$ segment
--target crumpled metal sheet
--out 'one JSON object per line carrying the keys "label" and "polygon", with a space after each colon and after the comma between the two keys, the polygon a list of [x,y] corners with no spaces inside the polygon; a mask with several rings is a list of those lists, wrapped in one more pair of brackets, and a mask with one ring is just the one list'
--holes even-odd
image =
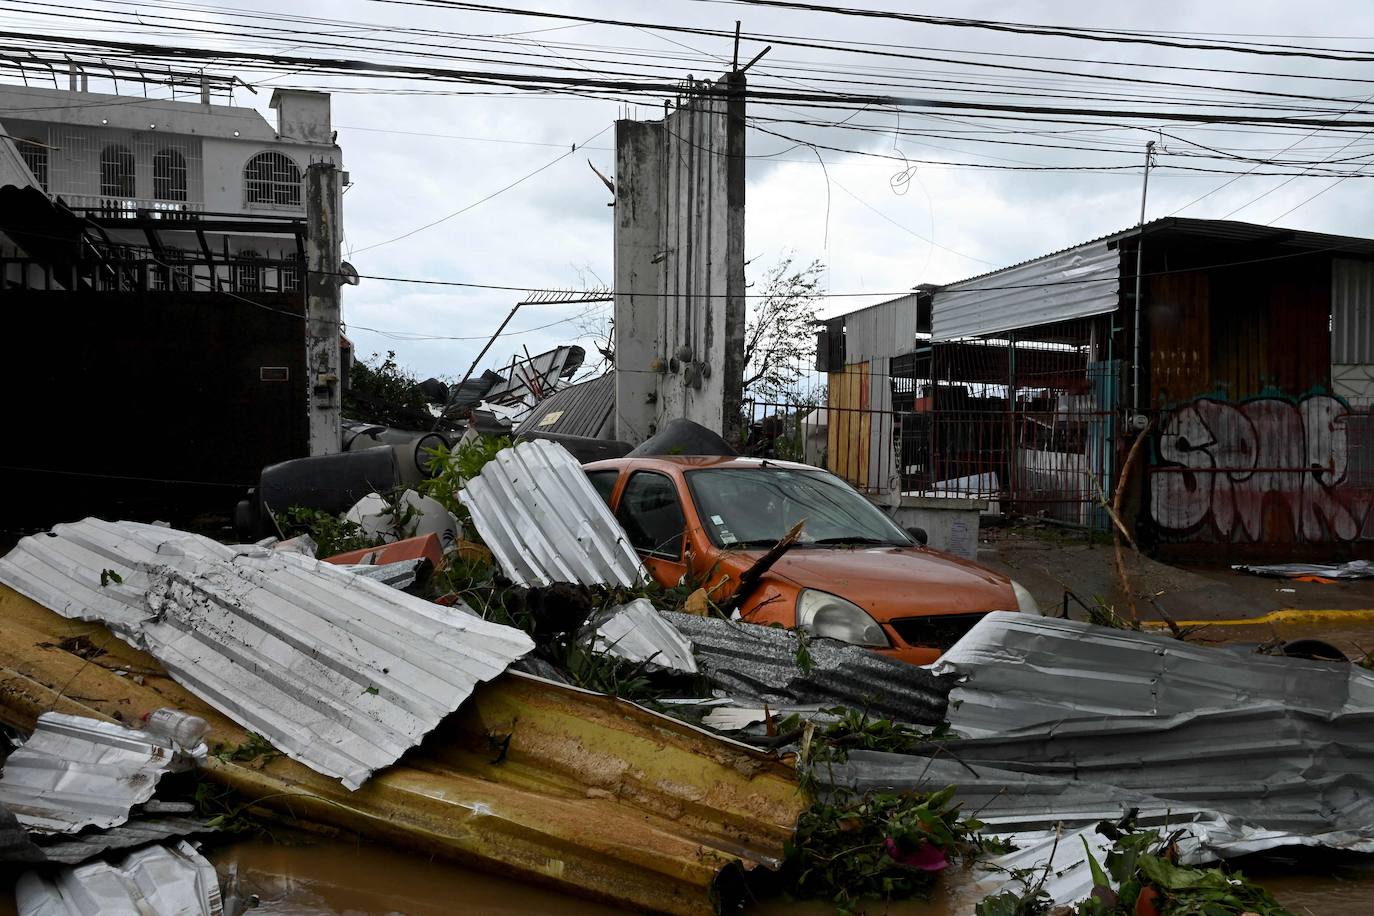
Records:
{"label": "crumpled metal sheet", "polygon": [[143,916],[221,916],[223,909],[215,868],[190,844],[182,841],[170,846],[156,846],[130,853],[117,866],[101,861],[63,869],[50,876],[28,871],[18,879],[15,889],[18,916],[103,916],[107,914],[139,914]]}
{"label": "crumpled metal sheet", "polygon": [[1205,709],[1217,710],[1270,704],[1329,713],[1374,710],[1374,673],[1354,665],[1262,655],[1247,651],[1198,645],[1159,635],[1099,627],[1082,622],[997,611],[987,615],[930,667],[934,673],[959,680],[951,694],[950,725],[958,732],[971,737],[1043,728],[1076,718],[1097,721],[1128,716],[1167,716]]}
{"label": "crumpled metal sheet", "polygon": [[[932,667],[961,682],[950,695],[949,722],[967,738],[943,741],[926,756],[855,753],[835,770],[835,782],[861,789],[960,786],[960,796],[994,834],[1046,838],[1055,829],[1091,831],[1096,823],[1139,808],[1142,825],[1184,827],[1184,862],[1199,863],[1277,847],[1304,845],[1374,853],[1374,674],[1353,666],[1195,646],[1170,638],[1023,614],[993,613],[983,620]],[[1069,863],[1056,857],[1055,870],[1072,865],[1050,889],[1057,902],[1070,902],[1090,889],[1080,842]],[[1015,857],[999,864],[1024,868],[1030,861]],[[1051,840],[1036,846],[1043,860]]]}
{"label": "crumpled metal sheet", "polygon": [[[332,565],[291,553],[249,546],[228,547],[200,536],[154,526],[89,519],[22,540],[0,563],[0,582],[64,616],[103,621],[121,638],[157,657],[177,681],[244,727],[259,733],[285,754],[355,789],[376,769],[391,764],[464,701],[478,682],[492,679],[533,646],[525,633],[433,604]],[[113,569],[123,580],[100,585],[101,569]]]}
{"label": "crumpled metal sheet", "polygon": [[0,805],[11,811],[28,831],[36,833],[74,833],[86,827],[110,828],[127,821],[132,807],[150,799],[164,773],[194,767],[194,750],[190,756],[174,749],[168,738],[90,718],[51,712],[42,714],[30,739],[6,759],[0,781]]}
{"label": "crumpled metal sheet", "polygon": [[596,492],[575,458],[562,446],[546,440],[530,440],[500,451],[459,494],[503,572],[519,586],[545,586],[558,582],[631,587],[647,581],[647,572],[604,500]]}
{"label": "crumpled metal sheet", "polygon": [[924,668],[893,660],[862,648],[826,639],[808,639],[807,647],[812,663],[810,672],[803,672],[797,661],[799,642],[796,633],[779,628],[665,611],[663,617],[691,641],[700,667],[715,686],[735,699],[766,702],[772,707],[813,704],[849,706],[912,724],[937,725],[944,720],[951,679],[940,679]]}
{"label": "crumpled metal sheet", "polygon": [[623,605],[611,608],[590,624],[594,632],[593,649],[633,662],[645,662],[649,668],[665,669],[689,675],[696,674],[698,669],[690,641],[671,625],[647,599],[640,598]]}
{"label": "crumpled metal sheet", "polygon": [[1295,578],[1303,576],[1315,576],[1332,579],[1358,579],[1374,577],[1374,562],[1360,559],[1356,559],[1340,564],[1327,564],[1293,563],[1262,565],[1233,565],[1234,570],[1262,576],[1282,578]]}

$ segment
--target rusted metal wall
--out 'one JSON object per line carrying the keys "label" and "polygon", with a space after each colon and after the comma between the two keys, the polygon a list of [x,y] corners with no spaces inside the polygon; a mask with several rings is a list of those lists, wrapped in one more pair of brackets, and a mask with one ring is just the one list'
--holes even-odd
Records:
{"label": "rusted metal wall", "polygon": [[[1356,552],[1371,532],[1370,506],[1374,482],[1362,468],[1374,458],[1374,429],[1367,406],[1332,394],[1332,355],[1359,356],[1368,303],[1361,303],[1357,276],[1333,288],[1333,259],[1321,256],[1285,259],[1153,277],[1148,310],[1154,426],[1146,508],[1147,528],[1168,556],[1193,559],[1286,557],[1299,552],[1327,558]],[[1214,262],[1238,258],[1208,254]]]}

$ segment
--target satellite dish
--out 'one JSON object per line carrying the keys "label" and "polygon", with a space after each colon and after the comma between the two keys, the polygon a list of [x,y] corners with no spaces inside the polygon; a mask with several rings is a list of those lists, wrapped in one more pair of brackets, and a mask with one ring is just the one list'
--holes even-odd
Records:
{"label": "satellite dish", "polygon": [[342,284],[354,286],[358,286],[360,282],[360,276],[354,267],[347,260],[340,263],[339,273]]}

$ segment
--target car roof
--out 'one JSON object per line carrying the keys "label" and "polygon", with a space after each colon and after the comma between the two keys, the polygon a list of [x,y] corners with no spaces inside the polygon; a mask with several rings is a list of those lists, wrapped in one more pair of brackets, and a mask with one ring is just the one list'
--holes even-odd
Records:
{"label": "car roof", "polygon": [[705,468],[721,468],[755,470],[762,469],[786,469],[824,472],[823,469],[800,463],[748,457],[668,455],[656,456],[626,457],[596,461],[584,465],[585,471],[620,469],[628,467],[656,469],[666,471],[680,471]]}

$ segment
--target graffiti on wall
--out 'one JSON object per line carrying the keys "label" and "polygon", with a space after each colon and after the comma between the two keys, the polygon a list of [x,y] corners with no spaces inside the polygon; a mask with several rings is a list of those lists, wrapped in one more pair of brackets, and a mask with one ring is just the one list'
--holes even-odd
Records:
{"label": "graffiti on wall", "polygon": [[1297,400],[1264,398],[1238,403],[1199,398],[1165,415],[1159,436],[1156,466],[1152,473],[1151,516],[1165,533],[1211,533],[1210,539],[1232,543],[1276,541],[1312,542],[1349,541],[1360,536],[1370,504],[1370,491],[1351,475],[1352,413],[1342,400],[1323,394]]}

